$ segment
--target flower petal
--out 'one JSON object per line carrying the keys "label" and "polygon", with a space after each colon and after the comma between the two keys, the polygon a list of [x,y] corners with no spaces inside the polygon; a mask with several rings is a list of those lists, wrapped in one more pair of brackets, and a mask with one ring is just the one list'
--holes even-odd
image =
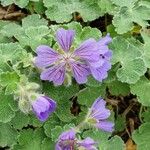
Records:
{"label": "flower petal", "polygon": [[103,45],[107,45],[112,41],[112,37],[111,39],[109,32],[105,37],[101,38],[98,42],[98,47],[102,46]]}
{"label": "flower petal", "polygon": [[59,30],[58,28],[56,35],[57,41],[62,49],[65,51],[69,51],[69,50],[71,46],[75,35],[75,31],[73,30],[66,30],[62,28],[60,28]]}
{"label": "flower petal", "polygon": [[98,123],[99,120],[103,120],[107,119],[110,115],[110,110],[106,108],[106,103],[103,99],[99,98],[97,99],[96,99],[92,106],[90,110],[90,117],[96,119]]}
{"label": "flower petal", "polygon": [[78,145],[85,147],[83,148],[88,148],[93,147],[96,143],[94,140],[89,137],[85,138],[84,140],[76,142],[78,143],[76,144],[80,144]]}
{"label": "flower petal", "polygon": [[105,101],[100,97],[96,99],[91,107],[92,110],[101,108],[105,108],[106,106],[106,101]]}
{"label": "flower petal", "polygon": [[65,140],[74,140],[75,138],[76,133],[75,132],[74,130],[68,130],[70,131],[63,132],[59,137],[59,139],[64,141]]}
{"label": "flower petal", "polygon": [[83,64],[79,62],[72,62],[71,64],[72,68],[72,72],[74,77],[79,84],[82,84],[87,82],[87,77],[89,74],[90,73],[89,70],[88,66],[85,64]]}
{"label": "flower petal", "polygon": [[79,46],[80,47],[76,49],[74,53],[75,55],[80,57],[81,58],[85,60],[90,61],[94,60],[94,61],[99,59],[99,53],[97,45],[97,42],[93,39],[89,39],[85,41]]}
{"label": "flower petal", "polygon": [[55,111],[56,107],[56,102],[51,99],[48,97],[45,96],[41,96],[39,97],[34,101],[32,103],[32,107],[33,111],[36,115],[39,120],[42,121],[48,120],[47,119],[51,113]]}
{"label": "flower petal", "polygon": [[103,131],[112,132],[113,132],[114,128],[114,123],[113,123],[109,121],[100,121],[100,122],[96,124],[96,127],[103,130]]}
{"label": "flower petal", "polygon": [[55,146],[55,150],[62,150],[61,146],[60,148],[60,143],[57,142]]}
{"label": "flower petal", "polygon": [[65,68],[64,64],[60,64],[56,66],[53,66],[49,68],[42,72],[40,77],[42,80],[46,80],[53,81],[55,85],[60,85],[64,82],[65,76]]}
{"label": "flower petal", "polygon": [[105,62],[102,66],[97,68],[92,66],[90,68],[91,72],[93,76],[96,80],[101,81],[106,78],[108,74],[107,75],[107,71],[111,68],[111,64],[109,62]]}
{"label": "flower petal", "polygon": [[59,54],[51,48],[50,47],[45,45],[40,45],[42,46],[37,47],[36,52],[38,56],[37,56],[35,60],[35,64],[39,67],[46,67],[50,65],[59,59]]}
{"label": "flower petal", "polygon": [[90,116],[98,121],[100,120],[104,120],[108,118],[109,117],[111,113],[109,112],[111,111],[105,108],[101,109],[103,108],[99,108],[95,110],[94,109]]}

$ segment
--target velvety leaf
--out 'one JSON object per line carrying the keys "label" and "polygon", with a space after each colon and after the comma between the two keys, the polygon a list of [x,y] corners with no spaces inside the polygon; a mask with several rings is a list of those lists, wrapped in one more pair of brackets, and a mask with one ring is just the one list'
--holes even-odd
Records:
{"label": "velvety leaf", "polygon": [[2,5],[6,6],[11,4],[14,3],[20,7],[22,8],[26,6],[28,4],[29,0],[1,0]]}
{"label": "velvety leaf", "polygon": [[15,115],[15,109],[13,108],[17,107],[16,105],[18,104],[14,101],[13,96],[9,95],[5,95],[3,91],[1,91],[0,94],[0,122],[6,123],[10,121],[11,121],[11,120]]}
{"label": "velvety leaf", "polygon": [[[75,0],[77,1],[71,0],[67,0],[63,1],[59,0],[56,2],[55,2],[51,0],[47,1],[48,0],[44,0],[44,5],[49,9],[46,12],[47,17],[51,20],[59,23],[64,22],[68,22],[73,18],[72,14],[76,12],[80,13],[81,16],[85,22],[93,20],[99,17],[102,13],[100,8],[97,4],[97,1],[93,0],[95,1],[83,0],[85,1]],[[88,15],[91,14],[93,15]]]}
{"label": "velvety leaf", "polygon": [[16,112],[15,117],[10,121],[12,122],[10,122],[12,126],[16,129],[17,129],[21,130],[22,128],[27,126],[29,123],[30,117],[29,116],[24,114],[19,110],[20,111]]}
{"label": "velvety leaf", "polygon": [[22,130],[19,135],[18,138],[18,144],[15,145],[13,149],[14,150],[41,150],[43,139],[44,141],[45,137],[44,133],[42,129],[37,129],[33,131],[32,129],[28,129],[26,130]]}
{"label": "velvety leaf", "polygon": [[126,39],[119,37],[116,38],[115,37],[112,43],[113,57],[112,61],[113,63],[114,64],[119,62],[121,67],[117,70],[116,74],[118,78],[119,81],[128,83],[133,84],[131,83],[136,83],[140,78],[140,76],[144,75],[144,74],[146,71],[146,67],[144,62],[142,58],[142,54],[139,48],[127,40]]}
{"label": "velvety leaf", "polygon": [[27,28],[32,26],[33,27],[44,26],[48,25],[48,23],[45,19],[40,17],[40,15],[34,14],[32,15],[30,15],[23,19],[22,22],[22,26],[23,28]]}
{"label": "velvety leaf", "polygon": [[109,92],[113,95],[120,95],[125,96],[129,94],[130,92],[130,88],[128,84],[127,83],[123,83],[117,80],[114,81],[109,84],[108,83]]}
{"label": "velvety leaf", "polygon": [[137,150],[146,150],[150,149],[150,145],[149,141],[150,135],[149,128],[150,130],[150,123],[146,123],[142,124],[139,128],[140,129],[135,130],[132,135],[132,137],[134,141],[137,145]]}
{"label": "velvety leaf", "polygon": [[108,140],[111,134],[106,132],[95,130],[93,131],[85,131],[83,134],[83,136],[84,138],[89,137],[93,138],[98,144],[99,145],[99,149],[110,150],[114,149],[115,150],[115,149],[118,150],[124,150],[125,147],[123,146],[125,146],[123,141],[119,136],[115,136],[113,137],[109,140]]}
{"label": "velvety leaf", "polygon": [[57,116],[54,114],[50,117],[49,118],[44,125],[44,129],[45,133],[48,137],[51,137],[51,131],[54,127],[55,129],[55,126],[62,124],[61,123]]}
{"label": "velvety leaf", "polygon": [[51,96],[50,97],[58,102],[60,101],[62,104],[62,101],[65,102],[75,95],[77,94],[75,93],[77,93],[79,89],[77,88],[79,88],[78,85],[74,85],[74,84],[68,87],[64,86],[60,86],[56,87],[52,85],[54,84],[48,83],[44,83],[43,86],[43,90],[47,96]]}
{"label": "velvety leaf", "polygon": [[42,141],[41,150],[51,150],[55,149],[55,144],[56,143],[52,142],[50,138],[46,138]]}
{"label": "velvety leaf", "polygon": [[113,24],[116,28],[117,33],[122,34],[127,32],[133,29],[134,25],[134,23],[136,23],[143,27],[143,28],[149,25],[147,21],[148,20],[150,19],[150,11],[149,6],[150,8],[150,2],[143,5],[142,2],[136,2],[139,0],[131,0],[124,1],[118,0],[113,0],[111,1],[115,3],[113,4],[116,4],[119,11],[118,11],[114,13]]}
{"label": "velvety leaf", "polygon": [[8,69],[7,68],[8,71],[11,70],[11,69],[11,66],[10,66],[8,62],[9,62],[13,65],[17,64],[20,60],[21,62],[21,57],[23,49],[21,47],[18,43],[10,43],[6,44],[0,44],[0,59],[1,57],[0,62],[0,70],[5,71],[6,71],[6,65],[7,65],[10,69]]}
{"label": "velvety leaf", "polygon": [[143,77],[138,81],[138,82],[130,86],[131,88],[131,92],[132,94],[137,95],[138,99],[139,102],[143,104],[142,105],[146,106],[150,106],[150,101],[149,96],[150,98],[150,91],[149,93],[150,87],[150,82],[147,78]]}
{"label": "velvety leaf", "polygon": [[12,145],[16,143],[16,139],[18,134],[17,131],[8,124],[2,123],[0,123],[0,147],[8,147],[6,146],[12,147]]}
{"label": "velvety leaf", "polygon": [[79,104],[88,106],[89,108],[95,100],[96,99],[99,97],[105,97],[106,88],[105,85],[103,85],[99,87],[87,87],[80,91],[77,95],[78,95],[78,99],[77,99],[79,103]]}
{"label": "velvety leaf", "polygon": [[5,94],[12,94],[17,88],[17,83],[19,82],[19,78],[20,78],[18,74],[15,72],[4,72],[6,73],[1,73],[0,76],[0,85],[3,85],[1,86],[6,87],[5,92]]}

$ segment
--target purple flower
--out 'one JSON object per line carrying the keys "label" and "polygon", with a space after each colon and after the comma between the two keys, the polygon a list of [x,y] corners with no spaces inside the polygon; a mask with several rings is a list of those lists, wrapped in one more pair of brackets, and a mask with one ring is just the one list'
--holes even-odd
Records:
{"label": "purple flower", "polygon": [[88,122],[98,128],[108,132],[112,132],[114,127],[114,123],[111,122],[106,120],[110,115],[111,114],[109,109],[106,108],[106,103],[103,99],[99,98],[98,99],[97,98],[90,109],[90,110],[89,114],[87,118],[88,118]]}
{"label": "purple flower", "polygon": [[76,137],[76,133],[72,128],[71,130],[64,132],[60,135],[56,144],[55,149],[56,150],[69,150],[80,149],[85,150],[83,149],[88,150],[97,150],[95,146],[96,142],[92,139],[88,137],[86,139],[82,140],[78,140]]}
{"label": "purple flower", "polygon": [[74,130],[70,130],[65,132],[64,132],[59,136],[58,141],[55,147],[55,150],[73,150],[75,145],[75,138],[76,134]]}
{"label": "purple flower", "polygon": [[112,69],[111,68],[111,65],[110,60],[112,56],[112,52],[113,51],[109,50],[108,45],[112,40],[112,39],[108,33],[106,36],[101,39],[97,42],[99,53],[100,58],[99,61],[96,61],[90,62],[90,69],[91,73],[96,80],[101,81],[106,78],[108,74],[107,75],[108,70]]}
{"label": "purple flower", "polygon": [[109,35],[97,42],[93,39],[92,38],[85,41],[76,49],[74,51],[72,45],[75,34],[75,30],[66,30],[61,28],[57,30],[56,37],[57,41],[59,45],[59,50],[56,51],[49,47],[50,46],[42,45],[37,48],[37,56],[35,62],[37,66],[44,69],[41,74],[41,76],[40,76],[42,80],[47,80],[52,81],[56,85],[61,85],[64,81],[66,77],[66,74],[70,74],[70,72],[71,72],[76,81],[80,84],[86,83],[88,75],[93,74],[94,78],[100,81],[105,78],[107,77],[107,72],[110,68],[111,66],[109,62],[111,55],[110,57],[110,52],[107,45],[110,41],[111,39]]}
{"label": "purple flower", "polygon": [[43,96],[41,96],[36,99],[37,100],[32,101],[32,109],[35,114],[40,121],[46,121],[50,114],[54,112],[56,108],[56,102],[49,98],[50,97]]}
{"label": "purple flower", "polygon": [[81,141],[79,141],[77,142],[79,149],[84,150],[97,150],[96,146],[95,145],[97,144],[94,140],[89,137],[87,137],[87,138]]}

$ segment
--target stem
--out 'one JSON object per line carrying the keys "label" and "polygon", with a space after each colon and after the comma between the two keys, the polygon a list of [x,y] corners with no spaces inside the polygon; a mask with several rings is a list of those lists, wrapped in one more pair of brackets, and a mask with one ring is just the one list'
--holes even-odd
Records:
{"label": "stem", "polygon": [[82,127],[83,129],[83,126],[87,123],[84,121],[82,122],[74,128],[77,132],[81,130]]}
{"label": "stem", "polygon": [[139,114],[139,118],[141,122],[142,123],[143,123],[142,116],[143,106],[141,105]]}
{"label": "stem", "polygon": [[77,20],[76,17],[76,12],[74,12],[73,15],[73,20],[76,21]]}
{"label": "stem", "polygon": [[107,31],[107,13],[105,16],[105,25]]}

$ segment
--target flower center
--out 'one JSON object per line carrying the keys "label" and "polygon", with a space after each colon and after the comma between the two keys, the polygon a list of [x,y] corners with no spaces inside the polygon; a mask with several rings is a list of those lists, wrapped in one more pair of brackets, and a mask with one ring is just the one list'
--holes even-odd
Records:
{"label": "flower center", "polygon": [[64,140],[66,141],[61,141],[59,144],[61,147],[65,149],[66,148],[70,148],[70,150],[74,150],[75,142],[74,140]]}

